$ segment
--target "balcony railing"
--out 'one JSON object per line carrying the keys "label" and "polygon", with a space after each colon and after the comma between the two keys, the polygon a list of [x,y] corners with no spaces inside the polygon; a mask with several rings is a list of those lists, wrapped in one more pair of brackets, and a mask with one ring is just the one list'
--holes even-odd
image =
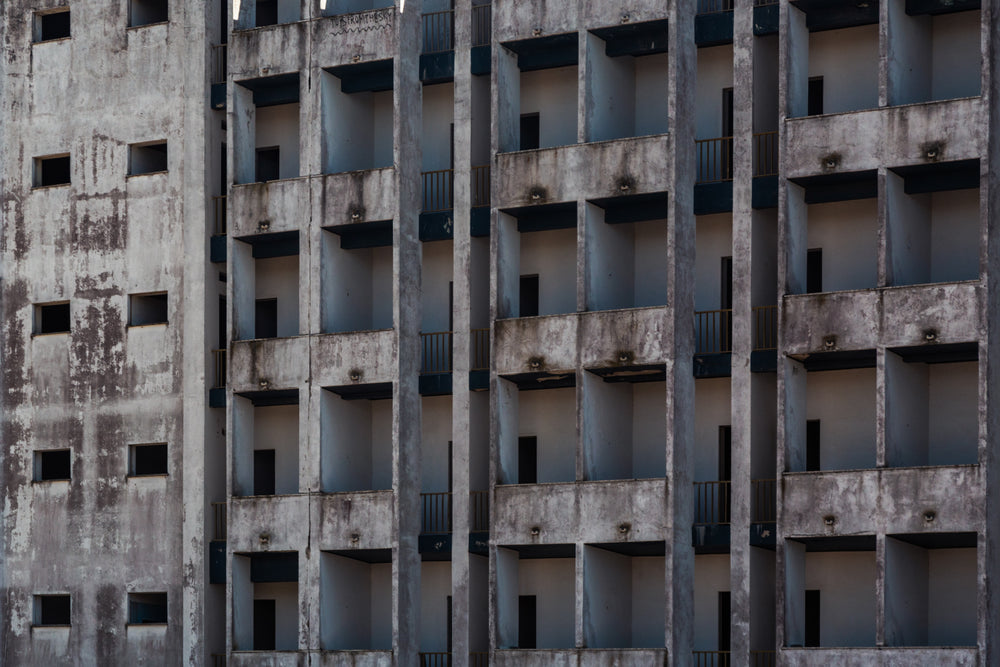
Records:
{"label": "balcony railing", "polygon": [[490,165],[484,165],[482,166],[472,166],[471,173],[472,182],[471,187],[472,193],[472,207],[490,206]]}
{"label": "balcony railing", "polygon": [[696,354],[706,354],[727,353],[732,351],[732,309],[723,309],[722,310],[696,311],[695,316],[696,343],[695,348]]}
{"label": "balcony railing", "polygon": [[218,349],[212,351],[214,359],[214,363],[215,371],[213,388],[225,388],[227,380],[227,349]]}
{"label": "balcony railing", "polygon": [[421,532],[425,534],[443,534],[451,532],[451,492],[441,493],[421,493],[422,507],[422,527]]}
{"label": "balcony railing", "polygon": [[771,523],[776,522],[776,480],[772,479],[751,480],[751,523]]}
{"label": "balcony railing", "polygon": [[730,523],[731,497],[731,483],[727,481],[709,481],[707,482],[694,482],[695,504],[695,525],[717,525]]}
{"label": "balcony railing", "polygon": [[212,663],[213,667],[226,667],[226,654],[211,654]]}
{"label": "balcony railing", "polygon": [[421,333],[422,361],[421,374],[429,374],[448,373],[452,372],[452,332]]}
{"label": "balcony railing", "polygon": [[212,75],[211,84],[226,83],[227,77],[227,44],[212,45]]}
{"label": "balcony railing", "polygon": [[771,305],[769,306],[759,306],[753,308],[754,328],[754,333],[753,348],[755,351],[764,350],[773,350],[777,349],[777,305]]}
{"label": "balcony railing", "polygon": [[472,6],[472,46],[482,46],[490,44],[492,31],[491,22],[491,4],[480,4]]}
{"label": "balcony railing", "polygon": [[450,169],[422,172],[423,186],[423,212],[435,212],[453,209],[453,185],[454,171]]}
{"label": "balcony railing", "polygon": [[489,532],[489,499],[488,492],[484,491],[470,491],[471,501],[471,513],[470,530],[473,532]]}
{"label": "balcony railing", "polygon": [[422,19],[423,53],[433,53],[451,51],[454,47],[454,12],[450,10],[423,14]]}
{"label": "balcony railing", "polygon": [[213,502],[212,504],[214,519],[214,535],[213,540],[227,540],[227,516],[226,512],[227,506],[226,502]]}
{"label": "balcony railing", "polygon": [[226,204],[227,198],[224,194],[223,196],[213,196],[214,226],[214,235],[227,235],[227,221]]}
{"label": "balcony railing", "polygon": [[697,173],[696,183],[711,183],[732,180],[733,176],[732,154],[733,148],[733,137],[722,137],[695,141],[696,145]]}
{"label": "balcony railing", "polygon": [[697,14],[703,14],[716,13],[728,11],[732,11],[734,8],[734,0],[698,0],[697,7]]}
{"label": "balcony railing", "polygon": [[757,133],[753,134],[753,177],[778,175],[778,131]]}
{"label": "balcony railing", "polygon": [[470,652],[470,667],[488,667],[489,652]]}
{"label": "balcony railing", "polygon": [[474,329],[471,331],[472,341],[472,357],[471,370],[476,371],[489,370],[490,366],[490,331],[487,327],[480,329]]}
{"label": "balcony railing", "polygon": [[776,651],[772,650],[750,650],[750,663],[751,667],[775,667],[776,663]]}

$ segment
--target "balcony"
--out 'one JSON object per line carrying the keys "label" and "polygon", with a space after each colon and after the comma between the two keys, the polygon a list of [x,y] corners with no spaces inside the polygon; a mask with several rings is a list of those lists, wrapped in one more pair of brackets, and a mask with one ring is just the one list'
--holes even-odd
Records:
{"label": "balcony", "polygon": [[473,5],[472,10],[472,47],[485,46],[490,45],[492,34],[492,7],[490,3],[484,4]]}
{"label": "balcony", "polygon": [[[453,372],[453,332],[449,331],[442,332],[421,333],[422,360],[420,374],[425,375],[449,374]],[[490,330],[486,328],[470,330],[472,348],[470,363],[470,371],[488,371],[490,367]]]}
{"label": "balcony", "polygon": [[[731,660],[731,651],[693,651],[694,667],[725,667],[736,666]],[[775,667],[776,663],[776,651],[770,650],[750,650],[750,667]]]}
{"label": "balcony", "polygon": [[228,44],[221,44],[217,45],[212,45],[212,73],[211,84],[225,84],[227,80],[227,68],[228,56],[227,52]]}
{"label": "balcony", "polygon": [[227,349],[218,349],[212,351],[214,362],[214,382],[211,388],[214,389],[225,388],[227,385]]}
{"label": "balcony", "polygon": [[[720,309],[719,310],[695,311],[695,325],[696,337],[695,348],[696,354],[720,354],[732,352],[732,309]],[[773,350],[777,348],[777,306],[757,306],[752,309],[753,327],[753,351]]]}
{"label": "balcony", "polygon": [[227,234],[227,213],[226,211],[227,199],[226,195],[212,197],[213,203],[214,234],[218,236],[223,236]]}
{"label": "balcony", "polygon": [[753,133],[753,177],[777,176],[778,172],[778,144],[779,136],[777,131]]}
{"label": "balcony", "polygon": [[713,183],[733,180],[733,138],[729,136],[709,139],[695,140],[697,172],[696,177],[696,184]]}
{"label": "balcony", "polygon": [[[422,172],[422,213],[433,213],[452,210],[454,206],[454,169],[449,169]],[[490,165],[471,167],[471,207],[490,206]]]}
{"label": "balcony", "polygon": [[421,534],[447,534],[452,532],[452,523],[451,492],[441,493],[421,493],[422,517]]}
{"label": "balcony", "polygon": [[422,14],[422,53],[427,54],[450,51],[454,49],[454,10],[448,10]]}
{"label": "balcony", "polygon": [[[722,525],[731,523],[731,481],[719,481],[694,482],[695,506],[695,516],[694,525]],[[751,523],[776,523],[776,489],[777,481],[773,479],[751,480]]]}
{"label": "balcony", "polygon": [[452,663],[452,656],[451,652],[421,652],[419,655],[419,663],[420,667],[451,667]]}

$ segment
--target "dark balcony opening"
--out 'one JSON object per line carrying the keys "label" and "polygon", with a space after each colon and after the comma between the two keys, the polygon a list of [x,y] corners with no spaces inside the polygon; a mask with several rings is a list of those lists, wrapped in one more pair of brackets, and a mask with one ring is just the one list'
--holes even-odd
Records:
{"label": "dark balcony opening", "polygon": [[[233,261],[252,276],[252,285],[244,285],[244,289],[252,292],[252,312],[248,301],[236,299],[237,339],[261,339],[298,336],[300,332],[299,319],[299,231],[289,231],[240,237],[235,245],[237,254]],[[245,303],[243,311],[238,307]]]}
{"label": "dark balcony opening", "polygon": [[166,624],[168,620],[168,606],[167,593],[128,593],[128,624]]}
{"label": "dark balcony opening", "polygon": [[574,580],[576,548],[571,544],[498,548],[497,595],[505,601],[499,612],[501,629],[498,636],[498,649],[560,649],[571,648],[575,645],[573,627],[575,593]]}
{"label": "dark balcony opening", "polygon": [[392,649],[392,551],[388,549],[323,550],[320,555],[320,647],[328,651],[383,651]]}
{"label": "dark balcony opening", "polygon": [[238,127],[236,149],[234,154],[235,168],[235,183],[239,184],[295,178],[300,174],[299,159],[300,110],[299,74],[295,72],[257,79],[239,81],[235,88],[234,103],[237,116],[242,120]]}
{"label": "dark balcony opening", "polygon": [[664,585],[663,571],[665,547],[662,541],[612,544],[587,544],[583,546],[583,598],[584,614],[594,620],[584,629],[586,645],[591,648],[622,649],[660,648],[664,645],[665,631],[664,611],[656,598],[645,594],[649,590],[656,590]]}
{"label": "dark balcony opening", "polygon": [[36,451],[34,457],[34,481],[67,481],[71,479],[71,449],[45,450]]}
{"label": "dark balcony opening", "polygon": [[70,302],[35,305],[35,334],[68,333],[71,331],[71,323]]}
{"label": "dark balcony opening", "polygon": [[135,327],[142,326],[164,324],[168,324],[168,295],[165,291],[160,293],[137,294],[129,295],[129,326]]}
{"label": "dark balcony opening", "polygon": [[320,414],[320,455],[321,489],[325,492],[346,492],[392,489],[392,436],[391,432],[393,387],[391,383],[372,383],[323,388],[321,395]]}
{"label": "dark balcony opening", "polygon": [[130,476],[153,476],[166,475],[168,471],[168,444],[150,444],[146,445],[130,445]]}
{"label": "dark balcony opening", "polygon": [[977,555],[977,537],[975,533],[923,533],[887,535],[885,542],[885,642],[887,646],[914,646],[968,647],[977,645],[977,627],[976,606],[969,602],[976,599],[979,586]]}
{"label": "dark balcony opening", "polygon": [[[500,216],[501,234],[512,240],[506,247],[511,253],[501,285],[502,300],[509,312],[501,312],[501,317],[522,317],[576,312],[576,238],[577,212],[575,202],[506,209]],[[523,285],[525,303],[521,302]]]}
{"label": "dark balcony opening", "polygon": [[71,596],[67,594],[58,594],[56,595],[35,595],[34,602],[33,626],[71,626]]}
{"label": "dark balcony opening", "polygon": [[281,389],[238,393],[234,395],[235,432],[233,442],[233,496],[241,496],[295,494],[299,492],[299,402],[298,391],[294,389]]}
{"label": "dark balcony opening", "polygon": [[129,7],[129,27],[137,27],[167,22],[169,18],[169,9],[167,0],[130,0]]}
{"label": "dark balcony opening", "polygon": [[391,167],[394,159],[393,118],[394,93],[393,88],[393,60],[380,60],[326,68],[321,74],[322,118],[322,173],[337,173]]}
{"label": "dark balcony opening", "polygon": [[35,43],[63,39],[71,37],[71,13],[69,7],[63,7],[54,11],[46,12],[39,12],[35,14],[35,32],[34,39]]}
{"label": "dark balcony opening", "polygon": [[[575,481],[576,477],[575,467],[577,438],[576,433],[576,390],[573,384],[573,373],[555,377],[543,375],[526,376],[506,379],[513,381],[503,383],[503,389],[510,392],[513,406],[499,418],[508,424],[511,434],[500,443],[501,484],[526,484]],[[520,381],[524,388],[518,389],[516,381]]]}
{"label": "dark balcony opening", "polygon": [[297,552],[268,552],[264,553],[235,554],[232,563],[233,583],[233,603],[236,610],[234,628],[234,650],[283,651],[295,650],[298,644],[299,573]]}
{"label": "dark balcony opening", "polygon": [[327,227],[322,237],[322,262],[324,271],[321,286],[321,325],[323,333],[333,333],[387,329],[393,327],[392,296],[392,220],[386,220]]}
{"label": "dark balcony opening", "polygon": [[35,158],[34,163],[34,187],[46,187],[71,184],[71,163],[69,154],[55,156]]}

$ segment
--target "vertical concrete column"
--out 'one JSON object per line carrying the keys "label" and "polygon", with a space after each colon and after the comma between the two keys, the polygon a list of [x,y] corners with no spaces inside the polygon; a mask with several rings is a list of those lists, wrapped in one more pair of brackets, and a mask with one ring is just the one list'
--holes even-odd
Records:
{"label": "vertical concrete column", "polygon": [[691,540],[694,419],[694,384],[692,364],[694,349],[694,294],[695,222],[693,200],[695,166],[694,143],[695,130],[694,105],[697,53],[692,29],[696,7],[695,0],[674,0],[670,9],[668,42],[671,47],[668,63],[668,112],[672,128],[667,164],[672,184],[668,197],[668,247],[666,260],[668,295],[664,328],[664,349],[668,350],[666,374],[666,467],[667,477],[666,512],[671,526],[665,544],[665,612],[666,646],[675,665],[688,665],[692,661],[694,603],[693,594],[694,554]]}
{"label": "vertical concrete column", "polygon": [[[783,356],[784,335],[781,328],[782,318],[779,306],[779,326],[777,380],[777,413],[776,509],[777,514],[775,564],[777,573],[775,579],[775,638],[777,647],[802,643],[804,639],[803,615],[804,603],[804,544],[786,541],[782,524],[783,512],[783,491],[782,476],[785,471],[803,471],[807,464],[805,451],[807,372],[801,363]],[[783,291],[779,290],[779,303]]]}
{"label": "vertical concrete column", "polygon": [[454,4],[453,27],[454,49],[454,141],[453,218],[454,222],[453,263],[452,402],[452,548],[451,566],[452,590],[452,627],[451,666],[468,667],[470,648],[470,558],[469,551],[471,471],[471,394],[468,381],[472,358],[471,319],[472,298],[471,221],[472,82],[471,72],[472,18],[471,0],[462,0]]}
{"label": "vertical concrete column", "polygon": [[392,600],[394,665],[404,666],[417,664],[419,647],[420,561],[418,542],[420,523],[421,404],[418,383],[420,356],[421,299],[411,298],[421,291],[421,250],[419,238],[419,213],[421,205],[421,179],[422,86],[419,76],[419,58],[421,47],[422,0],[396,0],[397,51],[394,61],[394,163],[398,198],[393,230],[393,318],[396,336],[397,372],[393,387],[393,487],[396,498],[394,523],[396,541],[393,550],[393,591]]}
{"label": "vertical concrete column", "polygon": [[255,181],[255,113],[254,94],[248,88],[234,84],[230,81],[228,85],[229,89],[227,114],[228,118],[227,128],[228,163],[231,167],[227,174],[232,183],[250,183]]}
{"label": "vertical concrete column", "polygon": [[889,33],[890,15],[893,11],[891,5],[893,0],[884,0],[879,3],[879,23],[878,28],[879,36],[878,91],[878,104],[880,108],[888,105],[891,94],[890,87],[890,79],[894,78],[890,72],[890,37]]}
{"label": "vertical concrete column", "polygon": [[[299,176],[306,176],[322,173],[323,144],[322,119],[323,107],[322,103],[323,93],[322,79],[323,69],[308,61],[303,64],[300,72],[299,111]],[[304,30],[306,37],[306,52],[310,60],[313,53],[312,44],[312,30]]]}
{"label": "vertical concrete column", "polygon": [[[875,591],[875,630],[875,646],[886,646],[886,536],[880,532],[876,537],[875,568],[876,572]],[[926,571],[925,569],[923,581],[908,581],[908,585],[914,588],[926,583]],[[926,611],[923,616],[926,626]],[[893,564],[900,564],[898,560]],[[926,601],[926,592],[924,596]]]}
{"label": "vertical concrete column", "polygon": [[887,449],[886,426],[889,400],[887,396],[886,379],[886,349],[880,345],[876,350],[876,404],[875,409],[876,443],[876,468],[882,468],[886,466],[887,457]]}
{"label": "vertical concrete column", "polygon": [[731,417],[730,593],[731,599],[730,659],[733,665],[749,665],[751,604],[751,587],[759,583],[752,580],[750,566],[751,475],[752,419],[752,384],[750,360],[753,346],[752,271],[754,248],[752,197],[753,179],[754,40],[753,29],[753,0],[736,0],[734,8],[733,78],[734,84],[733,125],[732,292]]}
{"label": "vertical concrete column", "polygon": [[980,158],[980,185],[981,272],[985,289],[981,290],[979,331],[984,332],[979,344],[979,415],[979,461],[984,482],[985,498],[984,527],[978,533],[977,564],[979,579],[977,641],[981,663],[985,667],[997,667],[1000,663],[1000,609],[1000,547],[995,538],[988,540],[986,526],[1000,526],[1000,449],[987,443],[995,442],[1000,432],[1000,394],[995,389],[1000,386],[1000,265],[1000,179],[991,170],[1000,160],[1000,106],[997,102],[1000,97],[1000,12],[994,3],[984,3],[982,9],[982,92],[986,119],[986,154]]}

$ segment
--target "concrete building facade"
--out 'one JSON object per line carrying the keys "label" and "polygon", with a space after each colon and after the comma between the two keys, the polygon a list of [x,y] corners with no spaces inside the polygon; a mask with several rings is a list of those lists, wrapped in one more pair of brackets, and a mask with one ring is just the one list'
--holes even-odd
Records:
{"label": "concrete building facade", "polygon": [[0,321],[3,526],[0,662],[7,664],[323,665],[457,667],[524,665],[1000,665],[997,596],[995,406],[998,249],[991,196],[1000,19],[989,0],[628,0],[8,0],[1,9],[0,109]]}

